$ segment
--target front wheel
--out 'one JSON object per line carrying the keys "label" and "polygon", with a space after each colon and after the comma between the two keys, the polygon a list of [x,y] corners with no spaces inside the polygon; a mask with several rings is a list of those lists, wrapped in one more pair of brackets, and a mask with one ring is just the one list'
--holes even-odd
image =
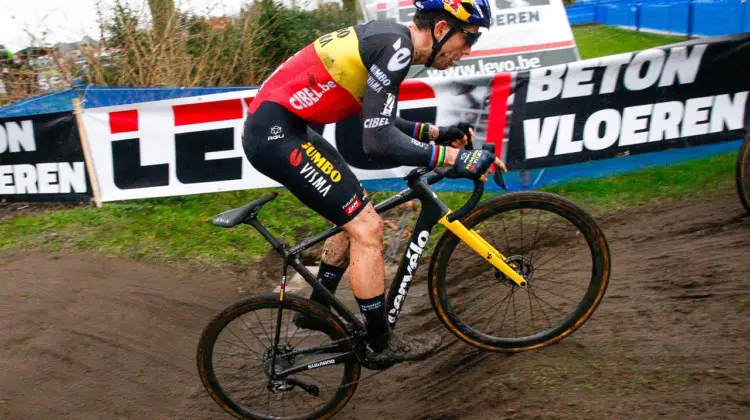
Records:
{"label": "front wheel", "polygon": [[736,184],[739,197],[741,202],[748,213],[750,213],[750,133],[747,133],[738,153],[736,168]]}
{"label": "front wheel", "polygon": [[503,255],[514,269],[526,279],[527,287],[520,288],[450,232],[446,232],[436,246],[429,272],[429,292],[433,308],[444,325],[460,339],[476,347],[491,351],[514,352],[538,348],[557,342],[579,328],[591,315],[603,297],[609,280],[611,266],[608,245],[601,229],[592,217],[573,202],[557,195],[538,192],[522,192],[506,194],[487,200],[461,221],[466,227],[475,231]]}
{"label": "front wheel", "polygon": [[[251,296],[237,302],[215,317],[206,327],[199,341],[197,359],[199,375],[209,395],[226,411],[240,419],[297,419],[328,418],[344,407],[354,394],[360,374],[360,365],[354,359],[334,364],[331,360],[335,355],[350,352],[353,345],[343,325],[333,314],[314,302],[289,294],[285,296],[280,323],[278,318],[280,303],[277,294]],[[295,327],[294,316],[298,314],[305,317],[314,325],[313,330]],[[310,368],[282,378],[272,378],[275,373],[297,367]],[[278,346],[272,351],[278,330]]]}

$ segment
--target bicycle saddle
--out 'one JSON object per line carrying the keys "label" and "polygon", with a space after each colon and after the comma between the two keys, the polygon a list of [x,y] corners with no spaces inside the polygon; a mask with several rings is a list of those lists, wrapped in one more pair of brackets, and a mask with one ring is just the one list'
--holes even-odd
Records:
{"label": "bicycle saddle", "polygon": [[219,227],[230,228],[243,223],[249,218],[254,218],[262,206],[277,197],[278,193],[274,192],[241,207],[223,212],[215,217],[213,221],[214,225]]}

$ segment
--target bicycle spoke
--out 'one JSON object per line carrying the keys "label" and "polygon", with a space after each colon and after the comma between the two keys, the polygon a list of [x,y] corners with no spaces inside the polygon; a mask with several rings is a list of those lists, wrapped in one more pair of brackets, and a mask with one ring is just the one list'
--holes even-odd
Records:
{"label": "bicycle spoke", "polygon": [[[484,329],[486,330],[489,326],[491,321],[495,316],[499,310],[500,306],[505,302],[514,294],[516,289],[515,288],[511,288],[511,289],[506,296],[500,303],[492,314],[488,319]],[[504,314],[500,327],[500,331],[502,330],[502,326],[504,325],[505,316]],[[507,316],[507,313],[509,306],[506,306],[506,310],[505,313]]]}
{"label": "bicycle spoke", "polygon": [[228,327],[230,333],[242,343],[248,351],[255,354],[251,348],[237,335],[231,327]]}
{"label": "bicycle spoke", "polygon": [[539,231],[539,223],[541,216],[541,211],[537,209],[537,216],[536,227],[533,241],[529,252],[529,259],[533,259],[533,253],[536,243],[538,242],[539,236],[538,237]]}
{"label": "bicycle spoke", "polygon": [[[227,353],[215,351],[212,353],[215,355],[221,355],[220,360],[222,360],[230,356],[232,356],[239,357],[244,359],[244,357],[239,353]],[[258,355],[256,354],[255,354],[256,356]]]}
{"label": "bicycle spoke", "polygon": [[[477,289],[472,298],[467,296],[466,301],[473,302],[470,306],[464,309],[468,314],[470,310],[476,307],[482,302],[477,298],[483,294],[487,293],[489,288],[493,288],[497,286],[503,286],[507,287],[506,285],[495,281],[495,284],[482,289]],[[481,311],[481,306],[480,309]]]}
{"label": "bicycle spoke", "polygon": [[[267,349],[268,348],[258,336],[245,321],[243,317],[241,316],[236,319],[239,319],[244,325],[246,330],[251,333],[256,338],[263,348]],[[272,341],[268,343],[270,344],[268,345],[272,345]]]}
{"label": "bicycle spoke", "polygon": [[[566,282],[557,280],[552,280],[540,277],[539,277],[535,275],[534,280],[534,282],[542,281],[545,282],[559,284],[568,285],[569,283],[570,282]],[[535,272],[536,274],[536,269]]]}
{"label": "bicycle spoke", "polygon": [[531,299],[531,294],[527,292],[526,294],[528,298],[529,304],[529,308],[531,319],[532,330],[535,330],[534,317],[533,309],[533,305]]}
{"label": "bicycle spoke", "polygon": [[544,309],[543,303],[541,301],[535,293],[534,293],[532,288],[529,288],[528,294],[529,296],[533,296],[536,301],[540,303],[540,309],[542,313],[546,319],[549,326],[552,326],[552,322],[551,320]]}
{"label": "bicycle spoke", "polygon": [[290,325],[293,316],[287,316],[286,327],[285,333],[284,335],[285,339],[285,343],[289,343],[290,341],[289,337]]}
{"label": "bicycle spoke", "polygon": [[290,344],[291,346],[295,348],[297,347],[308,338],[315,332],[318,332],[315,330],[305,330],[307,331],[307,335],[305,336],[296,343],[297,344],[292,345]]}
{"label": "bicycle spoke", "polygon": [[539,269],[539,268],[535,266],[534,269],[535,273],[540,271],[545,272],[566,273],[572,273],[589,272],[590,270],[589,268],[583,269],[584,268],[574,269],[567,269],[549,268]]}
{"label": "bicycle spoke", "polygon": [[564,296],[560,294],[556,293],[544,288],[542,288],[537,285],[534,290],[541,290],[541,291],[563,299],[569,302],[577,303],[575,299],[571,299],[570,297]]}
{"label": "bicycle spoke", "polygon": [[521,218],[521,255],[526,255],[525,251],[524,253],[523,242],[523,209],[522,209],[518,211],[518,213]]}
{"label": "bicycle spoke", "polygon": [[[261,321],[259,316],[258,315],[256,310],[252,313],[255,315],[257,320],[264,332],[264,333],[269,341],[270,346],[273,346],[273,341],[268,333],[265,328],[262,321]],[[271,325],[273,325],[273,321],[271,319]],[[244,324],[244,319],[242,319],[242,320]],[[271,312],[273,311],[268,311]]]}
{"label": "bicycle spoke", "polygon": [[565,315],[565,313],[557,308],[553,305],[548,302],[544,299],[542,299],[534,290],[537,288],[532,288],[534,289],[530,289],[532,293],[534,293],[535,298],[539,300],[541,302],[545,304],[559,313]]}
{"label": "bicycle spoke", "polygon": [[506,248],[510,253],[510,242],[508,238],[507,231],[504,218],[501,218],[501,222],[503,226],[503,230],[506,241]]}
{"label": "bicycle spoke", "polygon": [[[510,307],[509,305],[505,307],[507,308],[506,309],[503,315],[502,322],[501,320],[500,326],[498,331],[502,331],[503,325],[504,327],[505,319],[507,318],[507,314]],[[515,293],[516,292],[512,292],[511,295]],[[494,313],[493,316],[494,318]]]}
{"label": "bicycle spoke", "polygon": [[514,319],[514,330],[517,337],[518,335],[518,326],[516,312],[515,297],[515,293],[513,293],[512,298],[513,311]]}

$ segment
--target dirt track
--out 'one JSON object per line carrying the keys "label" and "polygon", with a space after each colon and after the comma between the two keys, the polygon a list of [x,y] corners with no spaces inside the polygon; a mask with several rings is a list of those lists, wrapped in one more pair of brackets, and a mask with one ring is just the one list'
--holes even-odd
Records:
{"label": "dirt track", "polygon": [[[412,309],[398,326],[408,331],[426,327],[443,331],[449,344],[443,352],[424,362],[399,366],[360,385],[353,399],[337,418],[618,418],[667,416],[673,418],[742,418],[750,411],[750,222],[733,194],[708,202],[701,198],[680,205],[600,219],[611,246],[613,275],[606,297],[596,313],[581,329],[555,346],[512,356],[480,352],[456,340],[440,326],[430,311],[424,282],[417,282],[406,305]],[[230,419],[203,391],[195,366],[195,346],[203,326],[215,313],[251,289],[272,290],[273,284],[233,272],[160,266],[84,254],[34,255],[0,258],[0,419],[113,419]]]}

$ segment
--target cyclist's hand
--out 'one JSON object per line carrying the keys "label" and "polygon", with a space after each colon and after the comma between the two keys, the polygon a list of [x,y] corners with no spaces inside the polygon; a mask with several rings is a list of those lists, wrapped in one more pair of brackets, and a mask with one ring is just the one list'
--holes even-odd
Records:
{"label": "cyclist's hand", "polygon": [[478,179],[483,182],[487,182],[487,177],[490,173],[491,165],[494,164],[503,172],[507,172],[507,169],[503,162],[493,154],[485,150],[468,150],[460,149],[453,166],[456,176],[471,179]]}
{"label": "cyclist's hand", "polygon": [[468,143],[469,145],[473,144],[474,136],[474,131],[472,126],[467,123],[459,123],[459,125],[447,127],[438,127],[439,136],[434,140],[437,145],[450,146],[456,148],[464,147]]}

